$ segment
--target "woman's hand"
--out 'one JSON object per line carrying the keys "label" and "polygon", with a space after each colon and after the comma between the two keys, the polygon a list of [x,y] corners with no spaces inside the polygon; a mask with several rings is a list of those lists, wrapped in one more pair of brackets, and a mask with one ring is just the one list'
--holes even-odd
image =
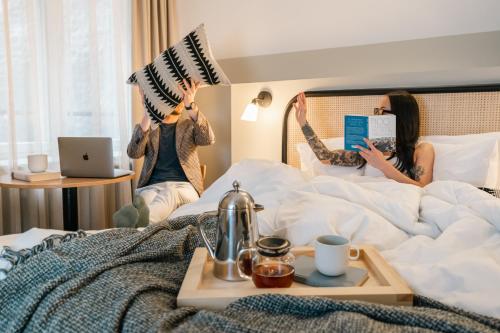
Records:
{"label": "woman's hand", "polygon": [[295,109],[295,117],[301,128],[305,125],[307,121],[306,116],[307,110],[305,94],[302,92],[297,95],[297,99],[296,103],[292,104]]}
{"label": "woman's hand", "polygon": [[145,104],[144,92],[143,91],[140,87],[139,89],[139,91],[141,98],[141,102],[143,106],[144,110],[143,118],[142,119],[140,125],[143,132],[145,132],[149,129],[151,122],[151,120],[147,112],[147,110]]}
{"label": "woman's hand", "polygon": [[198,107],[194,103],[194,99],[197,91],[201,83],[202,82],[196,82],[191,79],[189,84],[188,80],[183,79],[184,87],[179,84],[179,88],[183,94],[183,102],[185,107],[191,107],[191,109],[187,110],[189,114],[193,121],[196,121],[198,117]]}
{"label": "woman's hand", "polygon": [[354,146],[360,150],[359,154],[367,161],[367,163],[385,173],[386,168],[391,165],[386,159],[382,152],[377,149],[369,139],[365,138],[364,141],[368,144],[369,149],[362,147],[358,145]]}
{"label": "woman's hand", "polygon": [[183,99],[184,105],[185,107],[189,107],[194,101],[195,96],[198,89],[201,83],[202,82],[196,82],[191,79],[189,83],[187,80],[183,79],[183,82],[184,86],[180,85],[181,84],[178,85],[183,94]]}

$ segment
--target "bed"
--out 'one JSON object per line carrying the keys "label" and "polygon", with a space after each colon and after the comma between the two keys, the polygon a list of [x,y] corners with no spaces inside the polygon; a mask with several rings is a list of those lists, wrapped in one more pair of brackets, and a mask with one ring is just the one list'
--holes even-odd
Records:
{"label": "bed", "polygon": [[[465,87],[402,88],[415,95],[421,110],[421,133],[435,146],[437,167],[434,173],[442,179],[434,182],[423,189],[394,182],[381,177],[364,177],[356,167],[346,173],[344,168],[309,164],[297,146],[308,147],[292,113],[293,99],[288,103],[283,122],[282,163],[266,161],[248,160],[237,163],[207,190],[198,202],[179,208],[173,217],[216,209],[219,198],[236,178],[266,209],[259,214],[259,228],[262,234],[279,234],[290,239],[295,246],[310,245],[318,234],[335,233],[348,238],[354,243],[373,243],[408,282],[415,292],[468,310],[490,315],[500,318],[500,289],[497,282],[500,278],[500,201],[498,197],[500,165],[498,164],[500,135],[500,88],[497,84]],[[382,94],[399,88],[307,92],[308,120],[320,138],[331,148],[343,148],[343,116],[355,110],[365,110],[368,115]],[[485,147],[492,157],[484,158],[478,152]],[[464,165],[454,165],[462,155]],[[474,150],[478,155],[468,155],[467,150]],[[316,158],[309,150],[309,157]]]}
{"label": "bed", "polygon": [[[220,198],[236,178],[265,209],[257,214],[260,234],[277,234],[286,237],[296,246],[311,244],[317,235],[328,233],[340,234],[355,243],[369,243],[375,245],[386,259],[406,280],[415,293],[444,303],[436,306],[445,313],[423,313],[428,317],[416,326],[436,329],[424,325],[441,321],[451,331],[458,331],[457,321],[445,322],[465,310],[480,315],[464,315],[487,326],[477,330],[500,329],[500,287],[500,199],[480,188],[488,187],[493,195],[498,187],[498,170],[493,157],[468,156],[481,176],[449,172],[447,164],[439,179],[423,189],[410,185],[400,184],[380,177],[364,176],[358,172],[337,174],[338,170],[325,170],[304,166],[306,160],[296,148],[305,141],[291,114],[291,100],[285,111],[283,126],[282,161],[246,160],[237,163],[205,191],[199,201],[177,209],[165,225],[146,229],[143,234],[134,230],[112,230],[86,239],[101,249],[86,248],[92,255],[78,256],[75,249],[79,246],[75,241],[56,251],[46,251],[37,256],[56,262],[62,257],[73,258],[79,264],[64,271],[64,276],[83,276],[78,283],[97,278],[95,270],[82,272],[83,267],[117,267],[99,276],[100,283],[115,283],[117,278],[113,274],[129,282],[123,286],[135,286],[130,273],[122,272],[125,258],[120,255],[107,255],[110,259],[101,258],[103,249],[126,253],[130,265],[141,265],[141,274],[133,274],[138,279],[143,277],[158,289],[168,292],[170,296],[152,310],[174,309],[171,303],[189,261],[190,248],[199,245],[193,224],[197,214],[215,209]],[[464,147],[478,151],[487,146],[492,155],[498,156],[500,135],[500,85],[406,89],[416,95],[422,109],[422,132],[437,145],[446,145],[445,156],[451,158]],[[207,329],[216,327],[248,329],[238,318],[243,312],[247,324],[262,328],[250,314],[267,314],[270,321],[275,314],[279,320],[299,320],[297,326],[311,318],[314,328],[318,314],[310,309],[325,306],[324,311],[352,311],[374,320],[388,308],[317,300],[303,305],[303,300],[267,296],[239,302],[221,314],[185,309],[171,310],[163,317],[192,318],[188,321],[167,321],[175,327]],[[306,92],[310,123],[321,139],[332,139],[331,146],[337,145],[342,134],[342,116],[354,108],[358,110],[371,110],[378,97],[391,89]],[[0,244],[10,244],[15,248],[30,247],[52,231],[31,230],[23,234],[0,238]],[[384,322],[389,323],[395,318],[408,318],[398,324],[408,324],[418,316],[419,311],[390,309],[398,314],[387,313]],[[69,312],[76,289],[61,282],[56,288]],[[38,271],[28,271],[37,263],[40,270],[51,272],[51,267],[43,265],[33,256],[31,265],[21,265],[27,276]],[[165,271],[151,268],[153,258],[166,260]],[[121,327],[120,319],[128,313],[121,308],[111,327]],[[156,280],[159,271],[169,275],[172,284]],[[92,307],[81,306],[82,315],[92,313]],[[126,294],[133,300],[140,288]],[[163,232],[167,243],[154,238]],[[46,312],[39,322],[47,322],[50,311]],[[18,286],[28,287],[20,276]],[[56,321],[53,327],[65,327],[61,321]],[[142,295],[141,305],[152,295]],[[460,181],[452,177],[465,177],[469,182]],[[137,302],[128,303],[137,312]],[[19,325],[30,325],[32,321],[25,320]],[[47,299],[44,294],[40,296],[40,304]],[[469,147],[462,140],[475,144]],[[350,318],[357,323],[361,318]],[[343,320],[341,316],[330,320]],[[215,325],[218,319],[223,326]],[[139,317],[145,314],[134,312]]]}

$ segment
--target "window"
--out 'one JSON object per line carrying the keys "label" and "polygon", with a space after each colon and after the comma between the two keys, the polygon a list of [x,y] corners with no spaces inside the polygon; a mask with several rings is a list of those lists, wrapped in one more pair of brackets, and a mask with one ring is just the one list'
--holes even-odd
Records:
{"label": "window", "polygon": [[[130,19],[130,1],[114,0],[98,0],[94,1],[80,0],[0,0],[0,98],[0,163],[24,164],[28,153],[47,153],[53,161],[58,159],[57,146],[57,136],[112,136],[116,155],[123,160],[122,154],[130,136],[130,88],[124,83],[131,72]],[[9,108],[9,95],[13,97],[12,102],[13,107]]]}

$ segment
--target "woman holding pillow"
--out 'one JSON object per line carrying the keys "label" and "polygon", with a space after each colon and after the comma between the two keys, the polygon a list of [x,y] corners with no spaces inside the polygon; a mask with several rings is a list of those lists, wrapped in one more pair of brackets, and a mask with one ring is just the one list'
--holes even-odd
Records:
{"label": "woman holding pillow", "polygon": [[[135,159],[144,157],[144,163],[136,191],[133,205],[123,207],[113,215],[114,224],[119,227],[142,227],[152,223],[157,223],[164,220],[179,206],[195,201],[203,191],[203,182],[197,150],[198,146],[212,145],[215,141],[215,137],[209,122],[200,110],[194,100],[201,82],[189,81],[183,79],[183,85],[179,85],[179,89],[182,93],[182,102],[155,128],[151,128],[151,120],[145,107],[143,119],[135,127],[127,151],[129,157]],[[142,99],[144,105],[144,95],[140,90]]]}

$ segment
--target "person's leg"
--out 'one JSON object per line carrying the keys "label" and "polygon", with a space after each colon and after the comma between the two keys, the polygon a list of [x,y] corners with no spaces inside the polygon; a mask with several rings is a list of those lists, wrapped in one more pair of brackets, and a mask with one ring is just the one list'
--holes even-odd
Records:
{"label": "person's leg", "polygon": [[150,224],[149,223],[149,208],[146,204],[144,198],[140,195],[135,195],[133,202],[133,206],[137,209],[138,213],[138,217],[135,226],[137,228],[141,227],[145,227]]}
{"label": "person's leg", "polygon": [[149,215],[150,223],[157,223],[162,221],[168,217],[176,208],[180,199],[176,188],[172,182],[165,182],[161,184],[161,189],[154,198],[148,205],[149,209]]}
{"label": "person's leg", "polygon": [[144,203],[149,206],[152,201],[153,203],[153,201],[157,195],[157,194],[164,188],[160,185],[164,183],[159,183],[161,184],[157,184],[151,185],[136,189],[135,194],[135,195],[139,195],[144,199]]}
{"label": "person's leg", "polygon": [[[137,224],[141,222],[141,226],[143,226],[144,222],[143,220],[149,218],[140,215],[147,215],[147,209],[141,208],[140,212],[135,203],[140,202],[147,205],[147,203],[153,201],[159,189],[154,186],[147,186],[136,190],[135,193],[136,198],[133,199],[133,204],[129,204],[122,207],[117,211],[113,215],[113,223],[115,227],[125,227],[132,228],[137,227]],[[143,198],[145,200],[137,200],[137,197]]]}
{"label": "person's leg", "polygon": [[194,202],[199,198],[198,194],[192,185],[188,182],[166,182],[164,187],[149,205],[150,213],[150,223],[157,223],[166,219],[175,209],[184,204]]}
{"label": "person's leg", "polygon": [[179,194],[180,200],[179,205],[175,208],[177,208],[182,205],[189,203],[191,203],[199,199],[199,196],[197,192],[194,188],[191,183],[187,182],[177,182],[176,185]]}
{"label": "person's leg", "polygon": [[122,207],[113,214],[112,218],[114,227],[121,228],[134,228],[137,222],[139,217],[139,213],[137,209],[131,203]]}

